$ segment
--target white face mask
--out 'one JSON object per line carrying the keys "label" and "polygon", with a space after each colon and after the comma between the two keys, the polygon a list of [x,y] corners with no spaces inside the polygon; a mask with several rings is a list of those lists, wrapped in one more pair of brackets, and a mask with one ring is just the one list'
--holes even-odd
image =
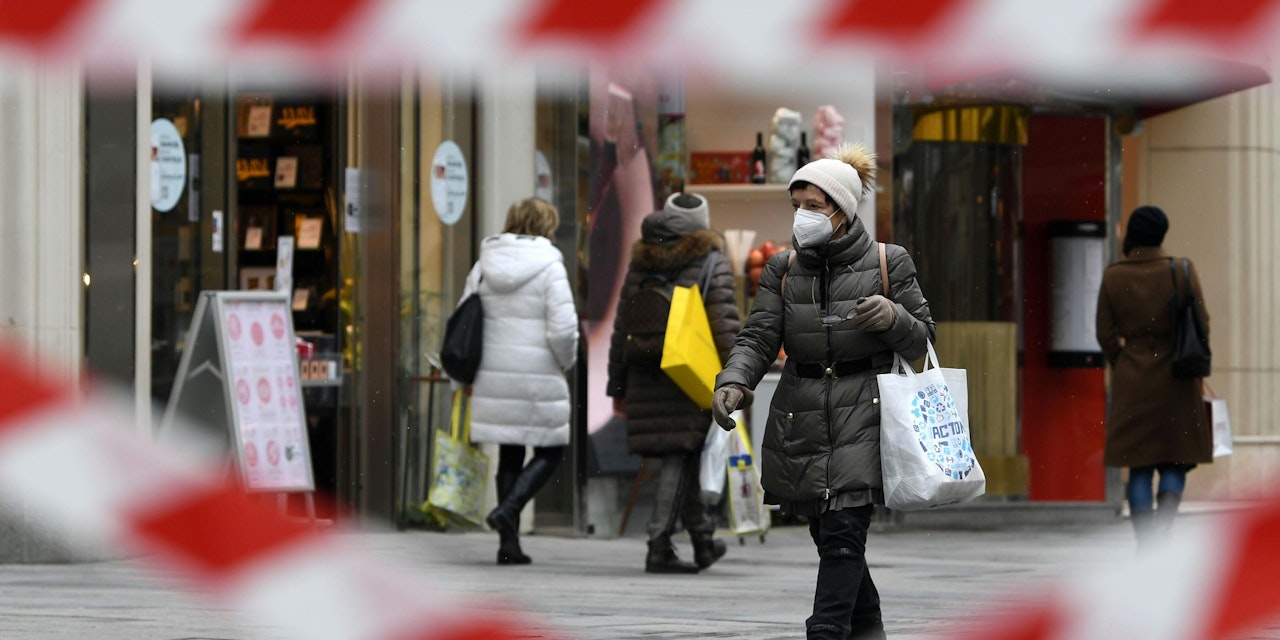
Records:
{"label": "white face mask", "polygon": [[834,230],[830,223],[831,218],[836,214],[826,215],[798,207],[794,215],[793,232],[798,247],[810,247],[822,244],[830,238]]}

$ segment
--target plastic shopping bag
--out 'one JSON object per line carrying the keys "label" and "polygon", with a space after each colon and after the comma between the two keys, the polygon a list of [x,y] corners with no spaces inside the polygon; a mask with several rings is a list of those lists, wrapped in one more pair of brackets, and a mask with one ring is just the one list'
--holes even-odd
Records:
{"label": "plastic shopping bag", "polygon": [[760,485],[759,474],[754,464],[750,441],[742,421],[738,419],[736,428],[730,433],[727,463],[727,482],[726,489],[729,493],[730,525],[734,534],[740,536],[762,534],[768,531],[770,524],[770,513],[763,503],[763,491]]}
{"label": "plastic shopping bag", "polygon": [[[713,420],[705,439],[700,461],[699,475],[701,495],[705,504],[710,505],[718,504],[723,497],[726,479],[728,451],[731,434],[720,427]],[[737,419],[741,419],[740,412],[735,412]]]}
{"label": "plastic shopping bag", "polygon": [[450,430],[437,429],[434,441],[432,484],[423,510],[440,525],[468,528],[479,527],[483,519],[483,511],[488,474],[488,457],[470,443],[470,397],[460,389],[454,393]]}
{"label": "plastic shopping bag", "polygon": [[701,409],[711,409],[715,378],[721,372],[721,364],[698,285],[690,287],[675,287],[671,301],[671,309],[667,324],[660,367]]}
{"label": "plastic shopping bag", "polygon": [[1216,458],[1230,455],[1234,452],[1229,411],[1226,400],[1217,396],[1206,384],[1204,398],[1207,414],[1213,430],[1213,457]]}
{"label": "plastic shopping bag", "polygon": [[965,502],[985,493],[985,476],[972,449],[968,417],[967,374],[963,369],[941,369],[933,345],[929,344],[925,371],[916,373],[906,361],[896,355],[892,372],[878,376],[881,412],[881,456],[886,506],[901,510],[921,510]]}

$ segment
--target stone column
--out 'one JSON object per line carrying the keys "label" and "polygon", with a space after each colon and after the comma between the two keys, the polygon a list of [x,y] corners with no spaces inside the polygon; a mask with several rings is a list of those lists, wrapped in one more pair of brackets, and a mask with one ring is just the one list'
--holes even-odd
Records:
{"label": "stone column", "polygon": [[1280,469],[1280,332],[1276,317],[1280,294],[1276,284],[1280,277],[1280,225],[1276,157],[1280,149],[1276,126],[1278,88],[1274,83],[1211,100],[1146,120],[1140,134],[1125,143],[1137,145],[1125,157],[1137,159],[1137,185],[1124,185],[1125,192],[1138,194],[1136,201],[1126,196],[1126,205],[1154,204],[1169,214],[1172,225],[1164,247],[1171,255],[1191,257],[1197,267],[1211,317],[1211,344],[1215,355],[1210,385],[1229,402],[1236,443],[1234,455],[1202,467],[1189,476],[1187,499],[1246,499],[1259,497]]}
{"label": "stone column", "polygon": [[[83,355],[83,169],[83,78],[78,68],[9,68],[0,79],[0,339],[34,361],[44,375],[72,386],[80,382]],[[18,500],[0,514],[0,562],[40,562],[63,561],[73,558],[62,542],[30,517],[26,501]]]}

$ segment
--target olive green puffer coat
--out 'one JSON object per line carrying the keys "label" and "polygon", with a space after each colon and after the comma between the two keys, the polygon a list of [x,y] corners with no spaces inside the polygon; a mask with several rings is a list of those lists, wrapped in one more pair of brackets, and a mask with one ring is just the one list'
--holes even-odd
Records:
{"label": "olive green puffer coat", "polygon": [[711,411],[701,409],[654,363],[628,363],[625,357],[627,335],[621,324],[621,305],[639,290],[643,281],[652,274],[675,275],[673,282],[678,286],[689,286],[697,282],[705,262],[712,250],[720,252],[704,300],[713,337],[722,363],[727,356],[740,326],[735,293],[735,281],[720,237],[716,232],[702,230],[668,242],[641,239],[633,246],[631,261],[621,293],[618,314],[610,343],[607,395],[626,400],[627,445],[632,453],[648,456],[699,451],[712,424]]}
{"label": "olive green puffer coat", "polygon": [[[881,334],[866,333],[845,322],[829,328],[821,326],[819,316],[833,313],[845,317],[860,298],[882,293],[878,247],[855,217],[848,234],[820,247],[799,249],[797,260],[787,269],[788,251],[774,256],[765,266],[754,306],[717,381],[717,387],[732,383],[754,389],[784,346],[788,359],[769,409],[761,459],[762,482],[768,503],[784,505],[803,515],[883,502],[879,441],[880,406],[876,374],[889,372],[894,351],[912,360],[925,356],[928,340],[933,340],[936,328],[916,278],[915,265],[903,247],[886,245],[891,298],[897,308],[892,328]],[[869,359],[871,367],[842,377],[800,377],[795,363],[839,363]],[[785,271],[785,302],[779,294]]]}

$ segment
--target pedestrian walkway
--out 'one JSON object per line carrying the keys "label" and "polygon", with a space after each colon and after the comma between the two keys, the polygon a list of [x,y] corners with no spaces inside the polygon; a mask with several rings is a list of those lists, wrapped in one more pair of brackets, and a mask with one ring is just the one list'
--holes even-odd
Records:
{"label": "pedestrian walkway", "polygon": [[[530,637],[594,640],[705,638],[802,639],[803,621],[809,612],[818,560],[806,528],[776,527],[763,544],[751,537],[741,546],[731,537],[728,556],[697,576],[656,576],[643,573],[643,538],[602,539],[526,536],[523,548],[536,562],[524,567],[494,567],[496,536],[490,533],[346,533],[384,562],[452,590],[483,610],[515,609],[527,613],[542,628],[530,630]],[[891,638],[927,638],[977,619],[997,605],[1037,594],[1037,587],[1066,569],[1125,561],[1134,555],[1126,521],[1108,525],[988,530],[898,530],[873,532],[868,553],[880,593]],[[222,610],[174,588],[169,579],[149,573],[132,560],[81,564],[0,566],[0,638],[31,640],[90,638],[97,640],[256,639],[274,637],[269,629],[246,628]],[[682,554],[689,556],[688,540],[679,540]]]}

